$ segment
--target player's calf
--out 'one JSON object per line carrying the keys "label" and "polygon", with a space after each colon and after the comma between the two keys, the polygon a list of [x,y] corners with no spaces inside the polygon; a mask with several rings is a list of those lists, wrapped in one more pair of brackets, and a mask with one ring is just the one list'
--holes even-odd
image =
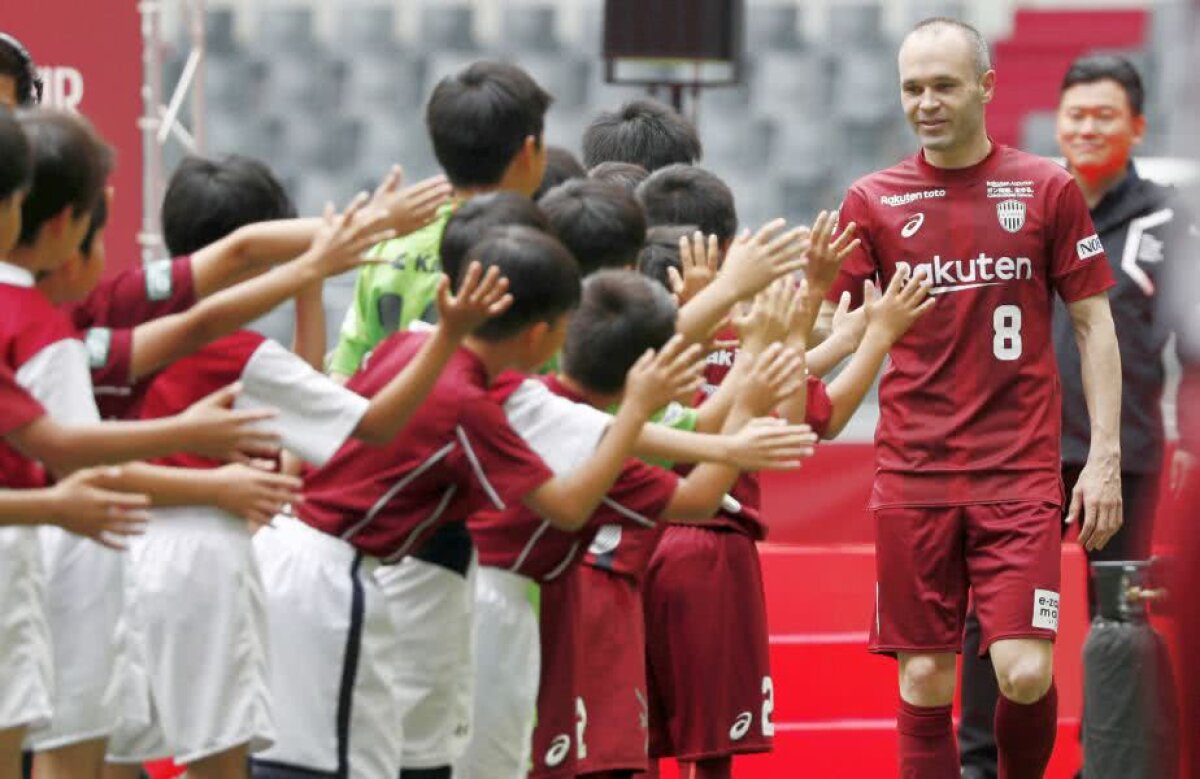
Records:
{"label": "player's calf", "polygon": [[1047,694],[1053,682],[1053,646],[1049,641],[1038,639],[1004,639],[993,642],[989,651],[995,670],[1001,694],[1006,698],[1017,703],[1030,704],[1037,702]]}
{"label": "player's calf", "polygon": [[249,754],[248,745],[244,744],[198,760],[192,761],[187,764],[187,776],[191,779],[245,779],[248,775],[248,764]]}
{"label": "player's calf", "polygon": [[93,779],[101,774],[108,739],[94,739],[36,753],[34,760],[34,775],[40,779]]}
{"label": "player's calf", "polygon": [[948,705],[952,703],[956,684],[956,656],[950,653],[922,654],[910,654],[900,653],[899,658],[899,679],[901,699],[916,706],[931,707]]}
{"label": "player's calf", "polygon": [[0,729],[0,779],[22,779],[22,746],[26,730],[24,726]]}

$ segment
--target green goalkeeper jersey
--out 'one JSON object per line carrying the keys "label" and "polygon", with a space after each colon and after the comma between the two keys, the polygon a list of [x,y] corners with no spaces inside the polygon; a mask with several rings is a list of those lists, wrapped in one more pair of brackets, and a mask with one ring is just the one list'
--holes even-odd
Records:
{"label": "green goalkeeper jersey", "polygon": [[369,251],[368,256],[388,260],[384,263],[364,266],[356,279],[353,299],[341,326],[338,343],[330,358],[328,367],[331,372],[351,376],[356,373],[364,358],[384,338],[407,327],[413,320],[436,321],[436,294],[441,275],[440,246],[445,227],[454,209],[453,204],[446,204],[430,224],[410,234],[378,244]]}

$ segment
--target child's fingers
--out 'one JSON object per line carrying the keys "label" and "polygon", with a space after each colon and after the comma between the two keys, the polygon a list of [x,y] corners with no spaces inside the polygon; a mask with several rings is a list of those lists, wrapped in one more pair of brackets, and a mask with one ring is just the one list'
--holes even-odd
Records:
{"label": "child's fingers", "polygon": [[709,234],[707,241],[707,247],[706,264],[709,270],[715,274],[718,268],[719,260],[719,238],[714,234]]}

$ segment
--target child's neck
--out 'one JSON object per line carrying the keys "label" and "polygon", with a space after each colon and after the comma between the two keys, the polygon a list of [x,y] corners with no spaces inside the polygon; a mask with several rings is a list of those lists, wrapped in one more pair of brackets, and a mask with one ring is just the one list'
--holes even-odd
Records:
{"label": "child's neck", "polygon": [[39,258],[39,254],[34,247],[26,246],[19,246],[13,248],[3,260],[8,263],[25,269],[36,275],[42,268]]}
{"label": "child's neck", "polygon": [[601,393],[590,390],[578,381],[563,373],[558,373],[557,378],[562,385],[580,397],[588,404],[599,409],[605,410],[621,402],[621,393]]}
{"label": "child's neck", "polygon": [[461,346],[476,356],[484,365],[489,385],[503,372],[510,369],[514,369],[518,362],[514,357],[511,350],[503,343],[491,342],[468,336],[463,342]]}

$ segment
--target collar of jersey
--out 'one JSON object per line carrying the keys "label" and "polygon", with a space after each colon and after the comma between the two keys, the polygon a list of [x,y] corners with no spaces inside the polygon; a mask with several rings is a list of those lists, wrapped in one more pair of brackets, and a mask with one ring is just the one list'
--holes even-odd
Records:
{"label": "collar of jersey", "polygon": [[21,287],[32,288],[35,280],[34,275],[28,270],[22,267],[0,260],[0,284],[4,284]]}

